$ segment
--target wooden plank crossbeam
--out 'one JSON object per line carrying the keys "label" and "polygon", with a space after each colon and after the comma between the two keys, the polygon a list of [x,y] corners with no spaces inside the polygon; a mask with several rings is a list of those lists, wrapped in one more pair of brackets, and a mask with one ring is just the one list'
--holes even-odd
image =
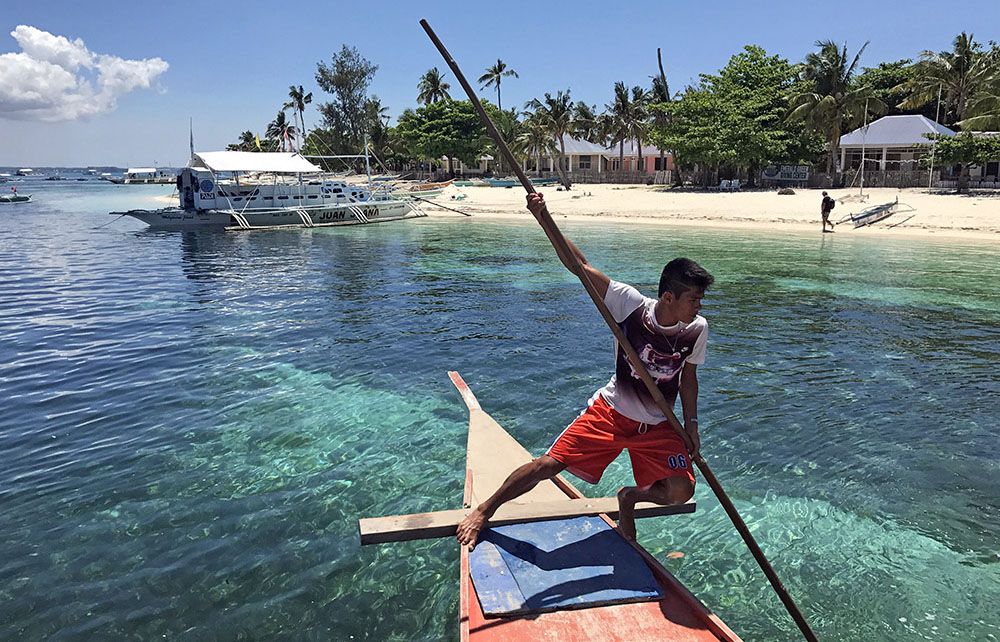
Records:
{"label": "wooden plank crossbeam", "polygon": [[[455,536],[458,524],[472,510],[468,508],[434,512],[359,519],[360,542],[364,545]],[[605,514],[614,519],[618,517],[618,502],[616,497],[568,499],[520,504],[511,503],[502,506],[488,522],[492,526]],[[665,506],[643,502],[636,504],[635,517],[652,517],[694,512],[697,504],[692,500],[679,505]]]}

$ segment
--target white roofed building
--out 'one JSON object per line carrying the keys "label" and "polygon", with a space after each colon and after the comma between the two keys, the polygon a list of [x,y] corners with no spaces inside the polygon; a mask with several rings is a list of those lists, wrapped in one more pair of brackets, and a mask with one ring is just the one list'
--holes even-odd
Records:
{"label": "white roofed building", "polygon": [[910,171],[919,169],[919,163],[930,151],[931,140],[926,137],[927,134],[955,135],[954,131],[921,115],[894,115],[883,117],[863,127],[842,136],[840,140],[841,158],[841,167],[843,171],[855,170],[860,168],[863,156],[866,163],[865,170],[894,171]]}

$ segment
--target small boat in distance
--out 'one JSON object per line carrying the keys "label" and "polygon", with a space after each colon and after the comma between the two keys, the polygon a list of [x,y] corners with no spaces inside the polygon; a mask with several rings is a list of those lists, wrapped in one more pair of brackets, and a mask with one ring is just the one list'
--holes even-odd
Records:
{"label": "small boat in distance", "polygon": [[121,177],[115,177],[110,175],[106,180],[116,184],[173,184],[177,176],[177,172],[173,170],[144,167],[142,168],[128,168]]}
{"label": "small boat in distance", "polygon": [[412,201],[401,200],[383,192],[374,192],[365,187],[323,177],[321,169],[297,153],[221,151],[193,153],[188,166],[176,177],[179,206],[152,210],[142,209],[111,213],[131,216],[157,228],[186,228],[194,226],[212,226],[235,230],[263,229],[286,226],[309,227],[361,224],[426,216]]}
{"label": "small boat in distance", "polygon": [[[513,187],[521,184],[517,178],[485,178],[486,182],[491,186],[496,187]],[[531,178],[530,180],[533,185],[540,186],[550,185],[558,182],[558,178]]]}
{"label": "small boat in distance", "polygon": [[25,177],[34,176],[34,170],[30,168],[22,168],[17,170],[16,175],[18,176]]}
{"label": "small boat in distance", "polygon": [[[460,547],[459,639],[464,642],[499,642],[513,640],[607,641],[680,640],[687,642],[740,642],[740,638],[703,604],[645,549],[622,536],[612,518],[617,510],[616,498],[588,499],[561,476],[555,476],[500,509],[483,532],[474,551]],[[457,371],[448,373],[470,412],[463,510],[360,520],[361,544],[372,544],[455,535],[455,526],[470,509],[495,492],[511,470],[531,460],[531,455],[485,411]],[[694,512],[694,501],[675,506],[637,505],[637,517]]]}

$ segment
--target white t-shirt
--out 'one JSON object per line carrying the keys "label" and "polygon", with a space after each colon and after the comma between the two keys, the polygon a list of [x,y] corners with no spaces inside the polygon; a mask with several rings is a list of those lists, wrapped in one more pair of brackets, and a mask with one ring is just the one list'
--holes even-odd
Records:
{"label": "white t-shirt", "polygon": [[[627,337],[669,404],[673,405],[676,399],[681,371],[685,363],[700,364],[705,362],[708,334],[707,321],[698,314],[690,325],[681,322],[669,327],[660,326],[655,319],[654,308],[657,300],[642,295],[635,287],[612,280],[604,300],[610,312]],[[645,385],[632,368],[623,350],[616,344],[616,371],[607,384],[596,393],[591,403],[600,395],[618,412],[636,421],[651,424],[663,422],[667,419],[653,400]]]}

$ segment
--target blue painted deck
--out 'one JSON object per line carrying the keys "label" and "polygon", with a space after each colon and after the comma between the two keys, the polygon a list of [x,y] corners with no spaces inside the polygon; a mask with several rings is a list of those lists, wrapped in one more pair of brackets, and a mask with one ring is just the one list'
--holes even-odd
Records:
{"label": "blue painted deck", "polygon": [[519,524],[490,528],[481,535],[480,542],[470,556],[470,573],[484,613],[487,617],[579,608],[629,602],[658,600],[662,597],[658,583],[640,554],[600,517],[581,517],[569,519]]}

